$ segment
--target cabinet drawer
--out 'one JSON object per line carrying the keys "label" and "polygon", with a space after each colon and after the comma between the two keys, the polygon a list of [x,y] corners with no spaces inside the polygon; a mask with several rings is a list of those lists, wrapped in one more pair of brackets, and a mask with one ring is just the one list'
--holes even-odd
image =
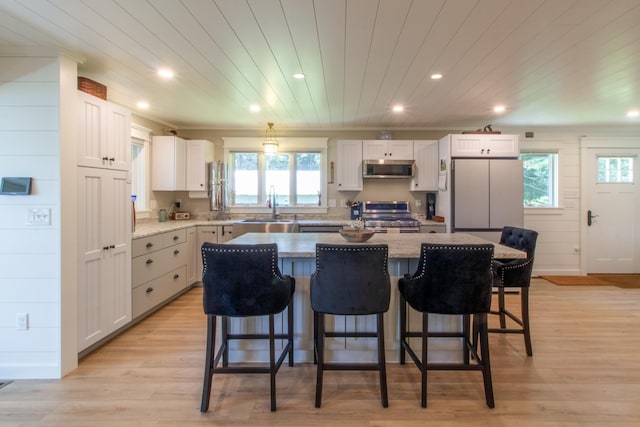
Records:
{"label": "cabinet drawer", "polygon": [[164,246],[166,247],[186,242],[187,235],[187,231],[188,230],[184,229],[174,231],[165,233],[162,235],[164,239]]}
{"label": "cabinet drawer", "polygon": [[148,254],[133,258],[132,267],[132,288],[141,284],[149,281],[159,276],[184,265],[187,263],[187,247],[186,242],[173,246]]}
{"label": "cabinet drawer", "polygon": [[165,246],[164,243],[164,234],[161,234],[152,236],[136,239],[132,241],[132,257],[135,257],[153,252],[161,249]]}
{"label": "cabinet drawer", "polygon": [[136,318],[179,292],[186,287],[186,266],[181,267],[148,282],[135,287],[132,292],[132,317]]}

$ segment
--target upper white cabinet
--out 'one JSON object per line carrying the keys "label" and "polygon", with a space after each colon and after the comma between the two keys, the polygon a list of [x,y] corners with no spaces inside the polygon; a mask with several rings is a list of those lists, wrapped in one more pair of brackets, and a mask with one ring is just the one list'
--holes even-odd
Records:
{"label": "upper white cabinet", "polygon": [[364,140],[362,143],[362,160],[377,160],[381,159],[400,160],[409,160],[414,159],[413,140]]}
{"label": "upper white cabinet", "polygon": [[131,112],[125,108],[78,90],[79,108],[79,123],[78,154],[77,165],[82,166],[121,170],[130,170],[131,134]]}
{"label": "upper white cabinet", "polygon": [[438,140],[415,140],[413,143],[413,156],[416,168],[414,177],[410,180],[410,191],[438,191],[438,162]]}
{"label": "upper white cabinet", "polygon": [[187,140],[174,136],[154,136],[152,143],[152,191],[207,191],[207,176],[206,163],[213,160],[213,145],[210,141],[202,140]]}
{"label": "upper white cabinet", "polygon": [[362,191],[363,187],[362,167],[363,153],[363,145],[362,140],[337,140],[337,187],[338,191]]}
{"label": "upper white cabinet", "polygon": [[488,134],[450,134],[451,152],[451,157],[505,157],[514,158],[519,156],[518,135]]}
{"label": "upper white cabinet", "polygon": [[207,162],[213,161],[213,145],[210,141],[204,140],[186,140],[186,186],[185,190],[190,191],[206,191],[208,187]]}
{"label": "upper white cabinet", "polygon": [[152,142],[152,191],[169,191],[184,190],[186,185],[186,144],[184,139],[174,136],[154,136]]}

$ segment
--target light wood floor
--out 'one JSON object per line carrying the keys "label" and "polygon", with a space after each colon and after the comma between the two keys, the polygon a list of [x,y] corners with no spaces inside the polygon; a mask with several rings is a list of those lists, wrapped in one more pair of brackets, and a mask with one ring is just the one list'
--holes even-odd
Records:
{"label": "light wood floor", "polygon": [[294,426],[317,425],[355,426],[465,426],[469,425],[492,426],[636,426],[640,424],[640,289],[622,289],[612,286],[592,287],[558,287],[540,279],[535,279],[531,290],[534,357],[526,357],[521,335],[491,335],[491,352],[496,408],[491,410],[485,405],[481,378],[479,372],[434,372],[429,374],[428,409],[420,409],[418,369],[412,364],[401,366],[394,360],[388,360],[389,408],[381,408],[376,374],[368,372],[329,372],[325,374],[325,391],[322,408],[314,408],[315,367],[311,364],[283,365],[277,378],[278,410],[274,413],[269,412],[268,375],[227,375],[215,377],[210,410],[206,415],[199,412],[203,369],[205,322],[201,304],[201,288],[196,288],[82,360],[78,369],[63,379],[45,381],[17,380],[0,390],[0,426],[128,426],[261,425]]}

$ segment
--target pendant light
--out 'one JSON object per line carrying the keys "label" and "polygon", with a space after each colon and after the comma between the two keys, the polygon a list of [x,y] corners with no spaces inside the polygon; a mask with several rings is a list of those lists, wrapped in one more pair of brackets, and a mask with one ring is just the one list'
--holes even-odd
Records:
{"label": "pendant light", "polygon": [[275,131],[273,128],[274,123],[267,123],[268,127],[266,130],[265,138],[263,144],[264,153],[268,153],[272,154],[277,153],[279,143],[276,137]]}

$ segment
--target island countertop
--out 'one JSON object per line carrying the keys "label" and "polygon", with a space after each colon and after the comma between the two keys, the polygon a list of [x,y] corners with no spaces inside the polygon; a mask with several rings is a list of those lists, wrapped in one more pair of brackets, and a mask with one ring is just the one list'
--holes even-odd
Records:
{"label": "island countertop", "polygon": [[389,259],[410,258],[419,259],[421,243],[464,244],[475,244],[490,243],[494,244],[494,258],[510,259],[517,258],[526,258],[526,253],[467,233],[377,233],[364,243],[350,243],[345,240],[337,233],[248,233],[226,242],[230,244],[245,244],[276,243],[278,247],[278,254],[280,258],[315,258],[315,243],[359,245],[364,244],[387,244],[389,248]]}

